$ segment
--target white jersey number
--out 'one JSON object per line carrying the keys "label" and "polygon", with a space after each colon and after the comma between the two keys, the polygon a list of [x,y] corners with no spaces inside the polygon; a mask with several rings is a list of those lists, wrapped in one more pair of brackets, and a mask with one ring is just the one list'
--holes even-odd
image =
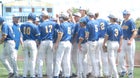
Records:
{"label": "white jersey number", "polygon": [[100,27],[102,31],[103,30],[105,29],[104,24],[105,23],[100,23]]}
{"label": "white jersey number", "polygon": [[119,33],[118,30],[118,29],[113,30],[115,31],[115,36],[117,37]]}
{"label": "white jersey number", "polygon": [[46,26],[46,33],[52,32],[52,25],[48,25],[50,26]]}

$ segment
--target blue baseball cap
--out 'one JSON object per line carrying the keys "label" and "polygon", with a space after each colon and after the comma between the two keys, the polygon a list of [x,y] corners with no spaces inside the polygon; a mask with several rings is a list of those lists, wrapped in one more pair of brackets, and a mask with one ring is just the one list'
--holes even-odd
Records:
{"label": "blue baseball cap", "polygon": [[87,24],[85,23],[87,23],[85,18],[82,18],[78,21],[81,23]]}
{"label": "blue baseball cap", "polygon": [[126,10],[124,10],[123,12],[123,16],[124,15],[130,14],[130,11]]}
{"label": "blue baseball cap", "polygon": [[36,15],[32,13],[31,12],[28,16],[28,19],[32,19],[34,22],[36,19]]}
{"label": "blue baseball cap", "polygon": [[0,17],[0,24],[4,22],[4,18],[2,17]]}
{"label": "blue baseball cap", "polygon": [[111,14],[107,17],[110,18],[117,18],[112,14]]}

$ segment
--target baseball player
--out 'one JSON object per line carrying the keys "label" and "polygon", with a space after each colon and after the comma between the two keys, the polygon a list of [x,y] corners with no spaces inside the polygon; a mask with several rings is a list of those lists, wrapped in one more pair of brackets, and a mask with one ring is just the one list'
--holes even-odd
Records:
{"label": "baseball player", "polygon": [[79,21],[80,24],[80,28],[78,32],[78,41],[77,39],[78,45],[78,77],[81,78],[86,78],[87,76],[86,77],[87,74],[85,70],[87,70],[87,66],[83,65],[86,64],[84,62],[87,54],[88,48],[87,40],[88,38],[88,33],[90,32],[87,31],[86,24],[86,20],[83,18],[82,17]]}
{"label": "baseball player", "polygon": [[108,62],[109,64],[108,59],[108,53],[103,51],[102,46],[106,32],[107,26],[109,25],[107,21],[101,18],[97,18],[99,17],[99,13],[97,13],[99,12],[95,13],[94,19],[99,22],[98,34],[99,38],[98,43],[98,47],[97,51],[98,53],[98,57],[99,63],[96,64],[100,64],[96,66],[99,66],[100,70],[99,69],[100,76],[102,76],[102,72],[103,70],[103,75],[106,77],[110,76],[109,75],[109,71]]}
{"label": "baseball player", "polygon": [[54,71],[54,78],[59,78],[58,75],[59,77],[59,73],[61,69],[61,62],[62,64],[62,68],[63,74],[65,78],[70,78],[71,72],[71,63],[70,65],[71,53],[72,45],[70,41],[72,36],[71,37],[72,33],[71,35],[72,28],[71,23],[68,22],[69,16],[68,18],[68,14],[64,14],[66,13],[62,14],[63,23],[60,24],[60,29],[58,33],[58,37],[55,44],[55,49],[57,49],[56,54],[55,68]]}
{"label": "baseball player", "polygon": [[10,78],[14,76],[16,78],[17,78],[18,74],[17,65],[16,58],[17,60],[17,53],[15,49],[15,40],[14,42],[15,35],[11,25],[9,25],[5,23],[3,18],[1,16],[0,19],[0,24],[2,27],[1,26],[2,38],[0,40],[0,44],[4,43],[3,51],[1,57],[0,58],[2,62],[2,63],[8,71],[9,73],[9,77],[7,78]]}
{"label": "baseball player", "polygon": [[47,71],[47,75],[48,77],[46,78],[52,78],[53,76],[53,42],[55,31],[55,29],[56,23],[53,22],[49,20],[49,16],[47,12],[45,11],[43,12],[42,13],[42,17],[43,21],[39,26],[40,34],[41,32],[40,37],[41,41],[39,49],[38,58],[38,67],[39,69],[38,74],[39,72],[38,77],[43,77],[42,75],[43,61],[43,60],[46,56],[47,68],[46,66]]}
{"label": "baseball player", "polygon": [[121,26],[116,23],[117,19],[114,15],[111,14],[107,17],[109,17],[110,21],[111,24],[107,27],[107,34],[106,32],[105,38],[103,44],[103,50],[105,47],[106,42],[107,44],[107,49],[108,55],[110,66],[112,69],[112,73],[111,74],[115,75],[112,77],[116,78],[120,78],[119,77],[117,70],[116,63],[117,53],[121,51],[122,45],[122,40],[123,36],[121,35],[123,35],[122,31]]}
{"label": "baseball player", "polygon": [[19,16],[15,16],[14,14],[13,19],[13,24],[12,28],[14,32],[15,36],[15,40],[14,38],[16,45],[15,49],[18,51],[20,44],[20,42],[22,46],[23,43],[21,35],[20,27],[19,23],[20,21],[20,17]]}
{"label": "baseball player", "polygon": [[[135,49],[135,41],[134,37],[135,38],[137,33],[136,28],[136,26],[133,20],[129,18],[131,14],[130,13],[128,10],[124,10],[123,13],[123,17],[124,19],[122,23],[123,35],[123,45],[122,43],[123,47],[122,51],[119,55],[119,72],[121,72],[120,75],[120,77],[124,77],[125,76],[127,71],[125,67],[125,60],[124,58],[128,59],[128,66],[129,64],[128,71],[128,76],[129,78],[133,78],[134,72],[133,73],[134,69],[134,63]],[[127,54],[127,58],[126,56]]]}
{"label": "baseball player", "polygon": [[[35,67],[37,52],[37,45],[35,40],[38,40],[39,38],[40,33],[36,25],[32,23],[34,22],[32,21],[35,21],[36,17],[36,15],[32,13],[31,12],[28,16],[28,21],[23,24],[22,24],[20,28],[23,36],[23,39],[24,43],[23,41],[24,47],[23,46],[24,56],[24,64],[23,73],[23,77],[26,78],[28,73],[28,69],[29,69],[30,73],[30,77],[35,77]],[[28,68],[29,66],[31,68]]]}
{"label": "baseball player", "polygon": [[82,15],[78,12],[73,14],[76,24],[75,22],[74,33],[72,39],[72,47],[71,58],[72,64],[70,65],[73,65],[75,70],[75,73],[74,70],[72,70],[74,68],[70,69],[73,71],[70,72],[72,72],[72,76],[75,77],[76,77],[78,73],[77,74],[78,62],[77,64],[78,60],[77,54],[78,56],[77,52],[78,54],[77,49],[78,51],[77,47],[78,49],[78,45],[76,41],[77,40],[77,36],[80,26],[79,20],[81,16]]}
{"label": "baseball player", "polygon": [[87,28],[89,32],[88,42],[87,42],[89,46],[88,49],[89,50],[88,53],[89,54],[92,66],[92,72],[93,76],[98,77],[99,77],[99,66],[97,64],[99,63],[98,56],[97,54],[99,53],[95,51],[97,51],[97,47],[98,43],[97,44],[98,38],[98,29],[99,25],[98,21],[94,20],[94,14],[91,12],[89,12],[88,15],[90,20],[87,24]]}
{"label": "baseball player", "polygon": [[[85,70],[88,76],[92,73],[89,72],[93,71],[90,69],[92,69],[91,62],[90,58],[88,53],[87,53],[84,63],[86,64],[83,64],[87,67],[89,67]],[[87,15],[87,9],[83,7],[81,7],[80,6],[79,11],[81,15],[81,18],[84,18],[86,21],[86,25],[88,23],[89,19],[89,17]]]}

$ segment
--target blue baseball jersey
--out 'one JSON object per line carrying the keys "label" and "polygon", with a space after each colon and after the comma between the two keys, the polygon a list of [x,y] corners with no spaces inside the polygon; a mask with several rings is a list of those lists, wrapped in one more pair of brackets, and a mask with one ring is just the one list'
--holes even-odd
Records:
{"label": "blue baseball jersey", "polygon": [[40,37],[40,33],[38,27],[34,24],[30,22],[24,22],[26,23],[22,24],[20,28],[23,36],[23,40],[37,40],[35,39],[39,40],[40,39],[39,35]]}
{"label": "blue baseball jersey", "polygon": [[130,39],[132,35],[134,30],[136,30],[136,26],[133,20],[132,19],[128,19],[130,20],[124,21],[122,23],[123,35],[123,37],[127,39],[127,38]]}
{"label": "blue baseball jersey", "polygon": [[63,34],[61,41],[71,41],[72,35],[72,27],[73,27],[71,23],[67,22],[64,22],[60,24],[60,29],[59,29]]}
{"label": "blue baseball jersey", "polygon": [[99,25],[98,21],[94,20],[90,20],[87,25],[87,28],[89,32],[89,36],[88,40],[91,41],[97,41],[99,39],[98,36],[98,29]]}
{"label": "blue baseball jersey", "polygon": [[99,31],[98,30],[99,38],[104,38],[105,36],[107,27],[109,24],[106,20],[102,19],[97,19],[98,23],[99,21],[99,27],[98,29]]}
{"label": "blue baseball jersey", "polygon": [[107,31],[106,35],[108,35],[108,40],[113,41],[120,41],[121,36],[123,36],[123,32],[121,26],[117,24],[111,24],[107,27]]}
{"label": "blue baseball jersey", "polygon": [[52,40],[53,41],[55,34],[55,28],[57,24],[52,21],[46,20],[47,21],[43,21],[39,26],[40,34],[40,40]]}
{"label": "blue baseball jersey", "polygon": [[20,41],[21,33],[20,29],[20,25],[15,23],[13,23],[12,29],[13,29],[15,36],[14,41],[15,39],[16,46],[14,47],[18,50],[19,49]]}
{"label": "blue baseball jersey", "polygon": [[87,40],[87,34],[89,33],[86,27],[82,28],[81,27],[79,31],[78,32],[78,36],[77,43],[79,43],[79,39],[83,39],[82,44],[86,42],[87,42],[88,38]]}
{"label": "blue baseball jersey", "polygon": [[13,31],[12,26],[9,25],[5,23],[3,24],[2,25],[2,29],[1,27],[2,34],[7,35],[7,37],[4,41],[10,40],[14,40],[15,36],[14,32]]}

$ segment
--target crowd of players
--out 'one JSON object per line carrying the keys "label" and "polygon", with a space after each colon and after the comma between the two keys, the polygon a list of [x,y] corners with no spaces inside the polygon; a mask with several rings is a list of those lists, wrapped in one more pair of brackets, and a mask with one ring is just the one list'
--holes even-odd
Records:
{"label": "crowd of players", "polygon": [[[23,74],[23,78],[28,78],[28,70],[31,78],[35,78],[37,74],[37,78],[43,78],[43,62],[45,61],[46,70],[47,78],[60,78],[60,72],[62,77],[67,78],[73,77],[84,78],[92,77],[90,78],[97,78],[101,77],[110,78],[114,77],[115,78],[123,77],[127,74],[128,78],[134,78],[134,64],[135,46],[135,42],[134,38],[136,37],[137,32],[135,24],[133,20],[129,18],[131,14],[129,11],[125,10],[122,12],[124,20],[120,21],[115,15],[111,14],[108,17],[110,21],[104,20],[106,19],[99,18],[99,12],[87,12],[85,8],[80,8],[79,11],[73,14],[70,9],[56,16],[56,18],[50,18],[49,14],[45,11],[42,11],[40,18],[36,17],[36,15],[31,12],[28,16],[28,21],[20,25],[19,24],[20,20],[20,16],[13,16],[13,24],[9,24],[3,21],[6,21],[2,18],[4,17],[0,17],[1,33],[0,43],[4,45],[2,54],[0,58],[2,63],[9,72],[9,78],[19,78],[17,62],[17,56],[20,43],[23,50],[24,61]],[[125,64],[127,58],[128,60],[128,69]]]}

